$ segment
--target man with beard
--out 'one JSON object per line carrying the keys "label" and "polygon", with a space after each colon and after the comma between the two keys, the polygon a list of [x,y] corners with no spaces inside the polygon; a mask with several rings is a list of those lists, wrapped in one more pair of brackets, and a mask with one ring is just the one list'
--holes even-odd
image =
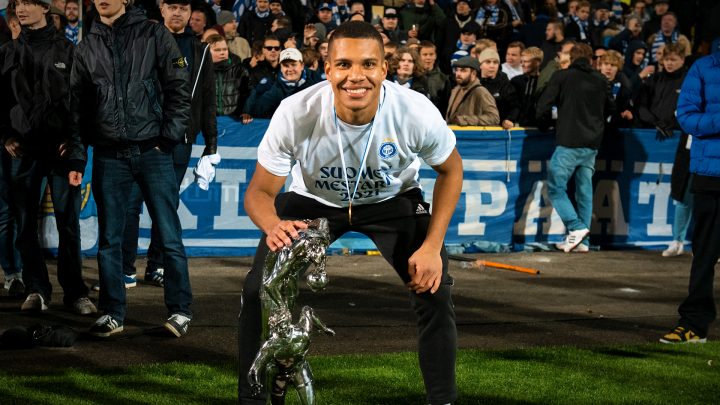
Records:
{"label": "man with beard", "polygon": [[68,22],[65,28],[65,37],[75,45],[77,45],[79,38],[80,25],[79,20],[79,16],[80,10],[78,0],[67,0],[65,6],[64,12]]}
{"label": "man with beard", "polygon": [[541,48],[544,56],[542,64],[540,66],[540,70],[544,69],[547,64],[552,61],[558,56],[561,50],[563,42],[565,41],[564,30],[564,24],[558,20],[554,20],[549,22],[546,28],[546,39]]}
{"label": "man with beard", "polygon": [[480,65],[476,58],[468,55],[459,59],[454,63],[455,81],[457,85],[452,90],[446,120],[449,125],[472,126],[497,126],[500,122],[499,114],[493,96],[480,83],[478,76]]}

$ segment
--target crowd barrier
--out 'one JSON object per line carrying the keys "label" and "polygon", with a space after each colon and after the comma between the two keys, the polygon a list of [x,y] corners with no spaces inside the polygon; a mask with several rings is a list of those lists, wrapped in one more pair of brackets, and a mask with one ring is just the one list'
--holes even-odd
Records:
{"label": "crowd barrier", "polygon": [[[547,166],[555,145],[553,134],[544,134],[534,130],[467,127],[453,127],[464,166],[464,176],[462,193],[446,235],[446,244],[452,246],[475,245],[479,242],[490,242],[519,248],[528,244],[554,242],[562,239],[565,229],[549,201],[546,188]],[[678,137],[662,142],[655,140],[655,130],[623,130],[614,146],[602,152],[597,160],[594,181],[594,210],[591,231],[591,243],[607,248],[656,247],[668,243],[672,238],[673,203],[670,194],[670,175]],[[202,146],[194,146],[191,163],[181,187],[179,214],[183,229],[183,239],[189,256],[252,256],[261,234],[244,212],[243,201],[245,189],[255,169],[257,147],[268,124],[268,120],[256,120],[246,126],[222,116],[218,121],[220,162],[215,179],[207,192],[195,185],[192,170],[203,150]],[[82,247],[84,254],[93,255],[97,252],[97,214],[89,183],[92,173],[90,165],[83,181],[83,197],[81,219]],[[53,251],[57,246],[57,235],[50,207],[46,205],[41,225],[43,245]],[[332,248],[358,251],[373,249],[372,242],[361,234],[349,234],[333,244]],[[419,174],[426,199],[431,202],[436,172],[424,165]],[[146,249],[149,242],[150,219],[143,207],[140,234],[140,250]]]}

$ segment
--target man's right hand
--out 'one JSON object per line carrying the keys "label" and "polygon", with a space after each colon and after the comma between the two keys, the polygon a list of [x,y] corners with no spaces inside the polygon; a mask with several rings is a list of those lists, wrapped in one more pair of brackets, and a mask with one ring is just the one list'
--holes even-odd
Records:
{"label": "man's right hand", "polygon": [[22,147],[17,139],[13,137],[11,137],[6,140],[5,144],[5,148],[8,152],[12,158],[20,158],[23,154]]}
{"label": "man's right hand", "polygon": [[72,186],[80,186],[82,182],[82,180],[83,174],[79,172],[75,171],[70,171],[68,175],[69,184]]}
{"label": "man's right hand", "polygon": [[270,232],[267,232],[266,243],[271,251],[275,252],[286,246],[290,246],[293,242],[293,240],[298,238],[299,236],[298,230],[303,229],[307,229],[308,225],[304,221],[282,220],[274,226]]}

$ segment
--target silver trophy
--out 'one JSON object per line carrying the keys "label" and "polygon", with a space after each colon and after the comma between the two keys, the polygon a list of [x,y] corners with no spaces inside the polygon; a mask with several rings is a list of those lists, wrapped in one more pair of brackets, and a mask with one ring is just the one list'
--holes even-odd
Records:
{"label": "silver trophy", "polygon": [[[305,220],[309,228],[299,231],[300,236],[289,246],[284,247],[277,252],[269,252],[265,261],[263,273],[263,287],[260,294],[262,310],[263,343],[248,373],[248,380],[257,396],[266,386],[269,402],[274,405],[283,404],[288,385],[294,386],[302,404],[315,405],[315,396],[311,369],[305,358],[310,345],[310,334],[313,328],[332,336],[335,332],[326,327],[314,313],[311,307],[303,307],[297,324],[292,324],[292,311],[299,293],[298,282],[312,264],[314,269],[307,273],[306,282],[313,292],[324,289],[328,282],[325,270],[326,260],[326,250],[330,242],[329,226],[326,217],[313,220]],[[266,385],[259,381],[264,370],[266,377]]]}

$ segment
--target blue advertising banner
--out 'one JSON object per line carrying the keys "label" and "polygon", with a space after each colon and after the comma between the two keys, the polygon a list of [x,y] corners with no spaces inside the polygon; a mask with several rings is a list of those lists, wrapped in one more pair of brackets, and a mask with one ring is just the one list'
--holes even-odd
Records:
{"label": "blue advertising banner", "polygon": [[[498,128],[453,127],[464,166],[463,189],[446,237],[447,245],[469,245],[479,242],[489,242],[520,247],[525,244],[554,242],[562,239],[565,229],[548,199],[546,183],[547,165],[555,146],[553,135],[530,130],[503,131]],[[620,137],[598,155],[594,180],[594,211],[591,229],[592,243],[608,247],[643,247],[664,245],[672,239],[673,204],[670,195],[670,176],[678,137],[662,142],[655,140],[655,130],[622,130]],[[223,256],[252,255],[261,234],[244,212],[243,203],[245,188],[255,170],[257,147],[268,124],[268,120],[256,120],[246,126],[222,116],[218,121],[220,163],[217,168],[216,177],[208,191],[201,190],[194,182],[193,170],[203,150],[202,146],[194,146],[191,163],[181,186],[179,213],[183,228],[183,239],[189,256]],[[92,174],[89,167],[83,183],[82,246],[84,253],[91,255],[97,250],[97,217],[89,183]],[[348,234],[331,247],[362,251],[374,248],[370,240],[359,234]],[[43,243],[52,250],[58,246],[54,220],[47,206],[43,224]],[[431,203],[436,172],[424,165],[419,174],[426,199]],[[151,221],[144,208],[140,226],[140,249],[148,247]]]}

